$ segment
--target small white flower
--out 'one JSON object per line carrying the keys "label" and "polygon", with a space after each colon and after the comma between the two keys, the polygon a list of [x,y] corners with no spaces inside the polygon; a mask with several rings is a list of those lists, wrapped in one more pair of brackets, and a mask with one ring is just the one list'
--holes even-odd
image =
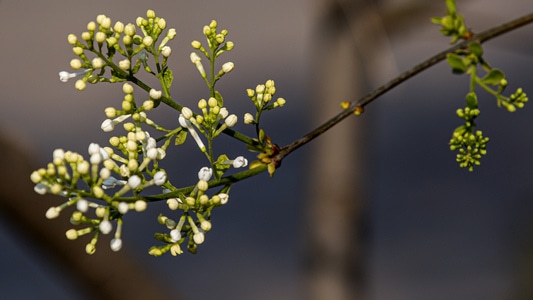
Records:
{"label": "small white flower", "polygon": [[167,179],[167,176],[165,172],[163,171],[159,171],[154,174],[153,180],[154,178],[154,183],[159,186],[165,183]]}
{"label": "small white flower", "polygon": [[180,114],[179,119],[178,117],[179,124],[183,127],[187,128],[187,129],[195,141],[202,152],[206,152],[206,148],[196,131],[189,120],[186,119],[183,114]]}
{"label": "small white flower", "polygon": [[225,193],[222,193],[218,194],[218,195],[221,201],[222,206],[223,205],[227,203],[229,199],[229,195]]}
{"label": "small white flower", "polygon": [[49,190],[49,189],[45,184],[39,183],[34,186],[34,191],[39,194],[42,195],[46,194]]}
{"label": "small white flower", "polygon": [[67,82],[69,79],[77,77],[85,74],[90,71],[91,71],[90,69],[86,69],[81,71],[73,73],[70,73],[66,71],[63,71],[59,72],[59,75],[60,81],[65,82]]}
{"label": "small white flower", "polygon": [[121,180],[117,180],[115,177],[111,176],[109,178],[105,179],[103,183],[102,184],[102,188],[105,189],[110,189],[120,185],[121,186],[125,185],[127,182],[128,181]]}
{"label": "small white flower", "polygon": [[115,126],[116,125],[122,122],[131,116],[132,115],[128,114],[126,115],[122,115],[117,117],[113,119],[107,119],[103,121],[101,125],[101,129],[105,132],[109,132],[113,130]]}
{"label": "small white flower", "polygon": [[248,163],[247,159],[242,156],[237,156],[233,161],[233,167],[236,168],[246,167],[248,164]]}
{"label": "small white flower", "polygon": [[205,167],[202,167],[198,173],[198,179],[201,180],[205,181],[209,181],[211,177],[213,172],[211,168]]}

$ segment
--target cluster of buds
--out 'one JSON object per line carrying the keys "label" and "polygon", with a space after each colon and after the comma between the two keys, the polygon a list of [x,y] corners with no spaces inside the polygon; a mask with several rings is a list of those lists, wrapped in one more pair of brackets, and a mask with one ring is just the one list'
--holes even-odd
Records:
{"label": "cluster of buds", "polygon": [[209,139],[215,138],[226,129],[236,125],[238,117],[234,114],[229,114],[227,108],[219,106],[219,102],[212,96],[209,100],[201,99],[198,103],[198,107],[202,112],[202,114],[194,114],[190,108],[186,107],[183,108],[178,119],[180,124],[183,128],[187,129],[196,142],[201,151],[205,153],[206,149],[201,139],[197,134],[196,129],[200,131],[203,135]]}
{"label": "cluster of buds", "polygon": [[284,106],[287,101],[283,98],[278,98],[274,101],[272,101],[273,97],[276,92],[275,82],[272,80],[267,80],[265,84],[261,84],[257,85],[255,89],[247,89],[247,94],[253,103],[256,108],[256,112],[255,117],[250,113],[246,113],[244,116],[244,120],[245,124],[258,124],[262,112],[265,111]]}
{"label": "cluster of buds", "polygon": [[[79,77],[75,85],[78,90],[86,89],[86,83],[108,82],[113,83],[122,82],[123,99],[118,107],[111,106],[104,109],[106,118],[101,124],[101,129],[108,133],[116,133],[119,126],[123,131],[110,137],[108,148],[93,143],[88,147],[89,159],[73,152],[57,149],[54,153],[52,163],[31,173],[31,179],[35,184],[35,191],[40,194],[50,193],[68,198],[66,202],[50,208],[46,213],[46,218],[55,219],[66,208],[74,208],[70,221],[75,227],[66,232],[66,238],[73,240],[88,234],[94,235],[86,247],[87,254],[94,254],[99,236],[114,233],[110,246],[113,251],[121,250],[122,243],[123,216],[130,211],[143,212],[150,201],[166,200],[169,210],[180,212],[175,216],[160,215],[158,221],[167,227],[168,233],[156,233],[156,239],[166,245],[152,247],[148,253],[158,256],[168,252],[174,255],[182,254],[181,245],[187,240],[187,249],[192,253],[196,253],[197,247],[205,241],[206,233],[212,229],[211,216],[213,208],[227,204],[232,181],[224,180],[223,176],[230,168],[243,168],[248,166],[248,161],[243,155],[231,159],[225,154],[215,155],[212,141],[223,132],[228,133],[255,149],[256,140],[236,132],[232,129],[238,121],[236,114],[230,114],[219,91],[215,90],[215,84],[221,77],[235,69],[232,62],[223,63],[217,73],[214,62],[222,53],[232,50],[235,44],[226,40],[227,30],[217,31],[217,22],[213,21],[202,29],[207,41],[205,48],[200,41],[192,41],[193,52],[190,57],[208,87],[210,98],[197,101],[198,113],[173,101],[170,92],[173,76],[167,65],[167,60],[172,52],[167,43],[176,36],[176,29],[166,29],[167,25],[164,19],[156,16],[154,11],[148,10],[145,17],[138,17],[134,24],[117,22],[113,25],[110,18],[100,15],[87,25],[87,31],[82,33],[79,40],[75,34],[68,35],[68,41],[77,57],[69,62],[75,73],[59,72],[60,80],[64,82]],[[161,165],[171,144],[178,146],[185,142],[187,134],[193,138],[201,152],[205,154],[209,164],[198,172],[198,181],[196,185],[177,187],[167,178],[167,172]],[[273,80],[269,80],[264,85],[259,85],[251,97],[258,111],[257,118],[253,121],[258,127],[260,112],[285,105],[285,100],[281,98],[271,101],[276,91]],[[173,129],[164,128],[148,118],[148,113],[162,103],[177,111],[178,119]],[[160,89],[151,88],[136,76],[141,67],[160,81]],[[134,93],[134,84],[149,94],[144,101],[138,101],[139,93]],[[276,148],[262,135],[257,144],[264,143],[260,150]],[[201,56],[207,58],[210,65],[204,69]],[[155,196],[152,190],[154,186],[163,191]],[[259,162],[275,164],[266,157]],[[219,190],[214,193],[210,190],[218,186]]]}
{"label": "cluster of buds", "polygon": [[501,95],[498,98],[498,104],[503,106],[510,112],[514,112],[518,108],[523,108],[526,102],[528,102],[528,98],[526,94],[523,92],[522,88],[518,88],[517,91],[508,98]]}
{"label": "cluster of buds", "polygon": [[[205,48],[200,41],[194,40],[191,44],[194,50],[199,50],[209,61],[211,65],[214,65],[215,59],[219,57],[221,54],[234,48],[234,43],[230,41],[226,41],[226,37],[229,32],[225,29],[217,32],[218,23],[214,20],[209,25],[205,25],[203,29],[203,33],[206,38],[208,45],[208,49]],[[191,61],[196,67],[201,76],[206,82],[208,85],[214,86],[214,83],[220,79],[223,75],[232,71],[234,67],[233,62],[228,62],[224,63],[216,75],[214,73],[212,78],[208,78],[201,60],[201,58],[196,52],[192,52],[190,56]]]}
{"label": "cluster of buds", "polygon": [[[212,196],[208,196],[206,192],[209,188],[208,182],[211,178],[213,174],[213,169],[204,166],[198,173],[198,182],[192,191],[187,195],[183,195],[178,198],[171,198],[167,199],[167,204],[170,210],[177,210],[184,211],[177,222],[171,218],[162,214],[159,215],[158,222],[166,227],[170,231],[167,233],[155,233],[155,239],[166,244],[150,247],[149,254],[159,256],[170,251],[173,256],[182,254],[181,246],[188,238],[187,250],[193,254],[197,252],[197,246],[204,242],[206,233],[212,229],[211,216],[213,208],[226,204],[229,199],[229,185],[223,188]],[[233,160],[225,163],[231,164],[235,167],[245,167],[248,161],[241,156]],[[196,215],[196,220],[192,217]]]}
{"label": "cluster of buds", "polygon": [[[165,19],[156,16],[154,10],[147,10],[146,18],[138,17],[135,24],[130,23],[126,24],[119,21],[113,25],[111,19],[104,15],[97,15],[96,22],[92,21],[87,24],[87,31],[83,32],[79,38],[74,34],[68,34],[68,41],[73,47],[73,53],[79,58],[71,59],[70,66],[78,72],[71,73],[64,71],[59,72],[60,80],[65,82],[72,78],[83,77],[76,81],[75,88],[83,91],[88,83],[124,81],[129,76],[137,73],[141,66],[148,72],[153,74],[152,69],[149,65],[147,52],[152,54],[159,69],[164,70],[167,66],[167,60],[171,53],[171,48],[166,44],[176,36],[176,30],[172,28],[167,31],[161,42],[157,44],[158,40],[167,26]],[[111,68],[111,75],[106,75],[106,68]],[[123,57],[114,57],[117,52]],[[139,28],[142,35],[137,34]],[[106,49],[106,56],[102,53]],[[158,61],[161,55],[162,61]]]}
{"label": "cluster of buds", "polygon": [[489,140],[489,138],[483,136],[482,132],[478,130],[475,133],[470,131],[465,130],[461,127],[454,132],[450,141],[450,149],[453,151],[457,151],[456,160],[461,168],[466,168],[470,171],[473,171],[474,166],[480,165],[481,157],[487,153],[486,146]]}
{"label": "cluster of buds", "polygon": [[[155,185],[162,186],[167,182],[166,173],[163,169],[152,170],[152,179],[139,170],[144,167],[128,163],[131,161],[116,155],[110,147],[101,147],[95,143],[91,143],[88,148],[89,159],[88,160],[78,153],[56,149],[53,154],[53,161],[45,168],[38,169],[31,174],[30,178],[35,184],[35,191],[40,194],[50,193],[69,198],[63,204],[49,208],[45,215],[49,219],[55,219],[65,208],[73,206],[75,210],[70,219],[73,225],[87,226],[81,229],[71,229],[66,232],[67,238],[73,240],[85,234],[94,233],[94,237],[86,247],[86,253],[94,254],[99,234],[109,234],[113,229],[112,221],[117,221],[117,227],[114,238],[111,242],[111,248],[115,251],[120,250],[122,243],[121,237],[122,218],[130,209],[140,212],[145,210],[147,202],[138,197],[124,198],[125,193],[132,191],[134,195],[139,193],[149,186]],[[87,215],[90,208],[94,210],[94,216]],[[116,179],[113,174],[119,176],[125,180]],[[114,193],[107,193],[108,190]]]}

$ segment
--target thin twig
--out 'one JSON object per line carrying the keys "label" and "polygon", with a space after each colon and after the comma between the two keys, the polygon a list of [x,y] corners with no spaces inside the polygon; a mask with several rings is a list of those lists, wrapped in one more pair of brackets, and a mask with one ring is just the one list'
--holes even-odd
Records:
{"label": "thin twig", "polygon": [[281,148],[281,149],[275,160],[280,161],[289,154],[322,134],[352,114],[358,108],[364,107],[395,87],[436,64],[445,59],[448,54],[467,47],[471,42],[475,41],[482,43],[508,32],[533,22],[533,12],[504,24],[492,28],[475,35],[469,39],[462,42],[439,53],[401,74],[397,77],[361,98],[350,103],[349,107],[301,138]]}

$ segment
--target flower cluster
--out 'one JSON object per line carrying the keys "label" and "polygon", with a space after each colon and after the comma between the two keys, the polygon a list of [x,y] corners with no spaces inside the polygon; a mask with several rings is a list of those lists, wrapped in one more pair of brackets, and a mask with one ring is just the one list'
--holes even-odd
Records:
{"label": "flower cluster", "polygon": [[[455,74],[468,74],[470,78],[470,89],[466,97],[466,109],[457,109],[457,115],[466,122],[454,131],[450,144],[451,151],[459,151],[456,159],[461,167],[467,168],[472,172],[474,166],[479,165],[481,156],[486,154],[486,144],[489,138],[483,137],[482,132],[474,129],[475,125],[474,120],[480,113],[476,91],[477,85],[496,98],[498,107],[504,107],[510,112],[514,112],[518,108],[523,108],[528,99],[526,94],[520,88],[509,97],[503,95],[508,83],[504,73],[499,69],[491,67],[484,57],[484,49],[478,41],[473,40],[468,46],[447,54],[447,61]],[[460,39],[468,40],[472,35],[465,25],[463,17],[457,13],[456,5],[454,0],[447,0],[447,15],[441,18],[432,18],[433,22],[442,26],[441,31],[445,36],[451,36],[453,44]],[[478,69],[482,69],[485,75],[481,77]]]}
{"label": "flower cluster", "polygon": [[[218,32],[216,20],[203,27],[203,32],[207,42],[206,47],[199,41],[192,41],[194,52],[189,56],[207,85],[210,97],[198,101],[196,112],[173,101],[170,92],[173,76],[166,62],[173,50],[166,44],[176,36],[175,28],[163,33],[167,25],[164,19],[156,16],[154,11],[148,10],[145,18],[137,17],[135,24],[118,22],[113,25],[108,17],[101,15],[87,25],[87,31],[82,33],[80,40],[74,33],[67,36],[76,57],[70,64],[76,72],[59,72],[60,80],[65,82],[72,78],[80,77],[74,86],[79,90],[84,90],[87,83],[107,82],[112,83],[123,82],[121,86],[124,95],[119,105],[105,108],[105,119],[100,126],[103,131],[112,135],[109,139],[109,146],[102,147],[94,142],[88,146],[88,159],[75,152],[57,149],[47,167],[36,170],[30,176],[35,185],[35,191],[40,194],[51,193],[68,198],[66,202],[50,208],[45,215],[50,219],[58,217],[63,210],[70,207],[74,208],[70,221],[76,228],[66,231],[67,238],[73,240],[88,234],[94,235],[86,247],[87,254],[94,254],[99,236],[109,234],[115,229],[110,244],[111,250],[118,251],[122,246],[123,216],[130,211],[143,212],[151,201],[166,200],[168,207],[175,216],[161,213],[157,221],[168,228],[168,233],[156,233],[155,238],[165,244],[153,246],[148,253],[157,256],[169,252],[174,255],[182,254],[181,245],[186,242],[188,251],[195,254],[198,246],[204,242],[206,233],[212,229],[211,216],[214,208],[227,203],[232,180],[224,180],[225,173],[232,168],[243,168],[248,166],[248,160],[242,155],[231,160],[226,154],[216,154],[213,141],[223,132],[248,145],[256,145],[258,140],[233,131],[238,119],[235,114],[230,114],[224,103],[221,93],[215,89],[216,82],[235,68],[232,62],[224,62],[216,73],[215,60],[223,53],[233,49],[233,43],[225,40],[229,32],[225,29]],[[191,136],[201,152],[205,154],[208,164],[199,171],[197,184],[190,186],[181,186],[169,180],[163,162],[171,145],[179,146],[185,142],[187,135]],[[282,106],[286,102],[281,98],[270,104],[275,89],[273,80],[259,86],[252,97],[258,112],[255,122],[258,126],[260,111]],[[167,128],[154,122],[148,115],[162,103],[176,111],[175,128]],[[151,87],[136,76],[141,67],[159,80],[160,87]],[[147,95],[141,98],[133,85],[141,88]],[[206,57],[210,67],[204,68],[201,57]],[[214,193],[210,190],[219,187]]]}
{"label": "flower cluster", "polygon": [[[78,58],[72,59],[70,63],[71,68],[79,71],[72,73],[64,71],[59,73],[60,81],[67,82],[69,79],[82,76],[75,84],[76,89],[83,91],[86,87],[86,83],[109,82],[115,82],[124,81],[139,71],[142,66],[145,71],[154,74],[148,63],[149,53],[153,57],[159,72],[166,76],[172,76],[163,72],[167,69],[167,60],[171,53],[171,48],[166,44],[176,36],[176,30],[172,28],[168,30],[159,44],[155,44],[167,26],[165,19],[157,17],[153,10],[148,10],[145,18],[139,16],[134,24],[130,23],[126,24],[119,21],[113,24],[110,18],[104,15],[97,15],[96,22],[92,21],[87,24],[87,31],[81,33],[80,38],[73,34],[68,34],[68,41],[73,47],[73,52]],[[110,69],[110,74],[106,74],[106,69]],[[118,53],[123,57],[114,57]]]}
{"label": "flower cluster", "polygon": [[470,131],[466,130],[456,130],[453,134],[452,138],[450,142],[450,150],[459,152],[456,156],[456,160],[461,168],[468,168],[469,171],[473,171],[474,166],[480,165],[480,161],[481,157],[487,153],[486,146],[489,140],[489,138],[483,136],[482,132],[478,130],[474,133]]}
{"label": "flower cluster", "polygon": [[[49,208],[45,215],[49,219],[55,219],[65,208],[73,206],[75,210],[71,217],[71,224],[76,225],[87,226],[79,230],[71,229],[66,232],[67,238],[73,240],[85,234],[94,233],[94,237],[86,247],[86,252],[91,255],[96,249],[95,245],[100,234],[109,234],[113,227],[112,222],[117,220],[117,227],[114,238],[111,242],[111,248],[115,251],[120,250],[122,243],[121,236],[122,218],[130,209],[139,212],[146,210],[147,202],[139,197],[123,198],[127,191],[137,195],[146,188],[153,185],[162,186],[167,182],[166,172],[162,169],[153,169],[149,172],[143,173],[141,169],[147,169],[147,164],[138,165],[136,157],[139,151],[130,147],[131,159],[127,159],[115,153],[111,147],[101,147],[95,143],[91,143],[88,148],[89,159],[85,159],[81,154],[56,148],[53,154],[53,161],[45,168],[38,169],[31,174],[30,178],[35,184],[35,191],[40,194],[50,193],[69,198],[63,204]],[[137,148],[138,142],[134,134],[129,136]],[[149,139],[146,134],[140,134],[147,143]],[[94,210],[92,216],[88,214],[90,209]]]}

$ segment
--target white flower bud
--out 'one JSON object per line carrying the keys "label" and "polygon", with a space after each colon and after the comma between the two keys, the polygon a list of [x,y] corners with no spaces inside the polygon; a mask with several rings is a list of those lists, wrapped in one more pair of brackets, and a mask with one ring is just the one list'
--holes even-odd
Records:
{"label": "white flower bud", "polygon": [[67,38],[68,39],[68,43],[72,45],[75,45],[77,43],[77,39],[76,35],[73,34],[69,34]]}
{"label": "white flower bud", "polygon": [[203,243],[205,241],[205,237],[204,233],[199,231],[193,235],[193,239],[195,243],[196,244],[198,245]]}
{"label": "white flower bud", "polygon": [[128,212],[129,208],[129,207],[128,203],[124,202],[120,202],[117,207],[118,211],[122,214],[126,214]]}
{"label": "white flower bud", "polygon": [[128,184],[130,187],[130,188],[134,189],[138,188],[141,183],[141,178],[135,174],[128,179]]}
{"label": "white flower bud", "polygon": [[78,59],[72,59],[70,63],[71,68],[75,70],[77,70],[81,68],[82,66],[82,62]]}
{"label": "white flower bud", "polygon": [[232,127],[237,123],[237,119],[238,119],[236,115],[234,114],[233,114],[229,116],[225,119],[225,123],[228,127]]}
{"label": "white flower bud", "polygon": [[167,176],[165,172],[163,171],[159,171],[154,175],[153,180],[154,178],[154,183],[159,186],[165,183],[167,179]]}
{"label": "white flower bud", "polygon": [[137,200],[134,205],[135,209],[135,211],[140,212],[146,210],[147,206],[147,205],[146,201],[142,200]]}
{"label": "white flower bud", "polygon": [[58,217],[61,210],[59,207],[51,207],[47,210],[46,214],[46,218],[49,219],[53,219]]}
{"label": "white flower bud", "polygon": [[181,234],[180,230],[176,229],[174,229],[170,231],[170,236],[173,243],[178,242],[181,238]]}
{"label": "white flower bud", "polygon": [[113,226],[112,225],[110,221],[106,220],[103,220],[99,225],[99,229],[102,234],[107,234],[111,232]]}
{"label": "white flower bud", "polygon": [[248,113],[245,113],[244,118],[244,123],[247,124],[252,124],[256,121],[255,120],[252,114]]}
{"label": "white flower bud", "polygon": [[150,47],[153,43],[153,38],[151,36],[147,36],[143,38],[143,43],[146,47]]}
{"label": "white flower bud", "polygon": [[88,210],[88,201],[85,199],[79,199],[76,204],[76,207],[78,211],[83,212],[87,212]]}
{"label": "white flower bud", "polygon": [[129,59],[126,59],[119,61],[119,68],[122,70],[126,71],[130,69],[131,63]]}
{"label": "white flower bud", "polygon": [[171,54],[172,51],[170,47],[168,46],[164,46],[161,51],[162,56],[168,58]]}
{"label": "white flower bud", "polygon": [[224,73],[228,73],[232,71],[234,67],[234,63],[230,62],[228,62],[222,65],[222,69]]}
{"label": "white flower bud", "polygon": [[120,250],[122,246],[122,240],[119,238],[115,238],[110,241],[110,247],[112,251],[116,252]]}

